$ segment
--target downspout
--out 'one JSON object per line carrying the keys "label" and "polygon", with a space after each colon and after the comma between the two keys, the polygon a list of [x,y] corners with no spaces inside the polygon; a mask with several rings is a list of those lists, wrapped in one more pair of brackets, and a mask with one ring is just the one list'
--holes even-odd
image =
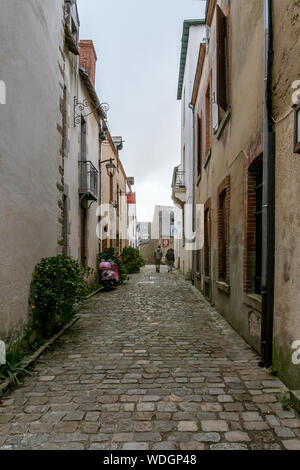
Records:
{"label": "downspout", "polygon": [[[193,243],[195,240],[195,235],[194,237],[195,229],[195,175],[195,109],[194,105],[190,102],[189,107],[192,111],[193,115],[192,138],[192,193],[192,221]],[[192,283],[194,286],[195,282],[195,251],[193,248],[192,253]]]}
{"label": "downspout", "polygon": [[261,344],[261,354],[264,366],[268,368],[272,363],[273,327],[274,291],[275,237],[275,135],[272,117],[272,74],[274,53],[273,48],[273,5],[272,0],[264,0],[264,26],[265,34],[264,57],[264,114],[263,147],[264,151],[263,158],[263,180],[262,215],[262,285],[261,289],[262,301]]}

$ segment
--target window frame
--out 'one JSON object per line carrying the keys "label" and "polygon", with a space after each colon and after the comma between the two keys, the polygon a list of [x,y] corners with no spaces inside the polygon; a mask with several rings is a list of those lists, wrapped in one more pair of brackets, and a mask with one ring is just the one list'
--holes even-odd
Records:
{"label": "window frame", "polygon": [[294,107],[294,153],[300,154],[300,135],[298,135],[298,114],[299,116],[299,121],[300,119],[300,104]]}

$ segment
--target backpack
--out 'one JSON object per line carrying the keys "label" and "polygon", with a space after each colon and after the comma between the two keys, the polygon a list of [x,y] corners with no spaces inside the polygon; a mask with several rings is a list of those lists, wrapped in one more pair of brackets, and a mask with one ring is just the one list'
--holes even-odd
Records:
{"label": "backpack", "polygon": [[161,249],[157,248],[154,253],[156,261],[157,260],[161,260],[162,256],[162,252]]}
{"label": "backpack", "polygon": [[174,261],[174,252],[172,250],[168,250],[167,254],[166,255],[167,260],[170,261]]}

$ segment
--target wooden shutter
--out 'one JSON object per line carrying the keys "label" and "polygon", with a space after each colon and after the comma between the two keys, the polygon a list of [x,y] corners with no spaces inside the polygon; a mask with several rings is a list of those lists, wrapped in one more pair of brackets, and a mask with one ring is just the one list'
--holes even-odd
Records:
{"label": "wooden shutter", "polygon": [[216,102],[219,107],[221,107],[225,112],[227,107],[226,78],[226,17],[220,7],[217,4],[216,11]]}
{"label": "wooden shutter", "polygon": [[197,166],[198,178],[201,174],[202,170],[202,120],[198,115],[197,120]]}
{"label": "wooden shutter", "polygon": [[213,51],[212,62],[212,127],[214,135],[217,131],[219,127],[219,107],[216,100],[217,100],[217,65],[216,50]]}

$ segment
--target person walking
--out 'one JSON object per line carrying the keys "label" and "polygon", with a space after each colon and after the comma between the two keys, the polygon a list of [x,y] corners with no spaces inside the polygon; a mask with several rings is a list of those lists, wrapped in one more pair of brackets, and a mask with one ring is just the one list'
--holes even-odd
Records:
{"label": "person walking", "polygon": [[162,256],[163,255],[162,252],[160,245],[159,245],[157,249],[154,252],[154,257],[156,268],[156,272],[159,273],[160,271],[160,267]]}
{"label": "person walking", "polygon": [[174,264],[175,262],[175,256],[174,251],[171,247],[167,252],[166,254],[166,258],[168,266],[168,272],[172,273]]}

